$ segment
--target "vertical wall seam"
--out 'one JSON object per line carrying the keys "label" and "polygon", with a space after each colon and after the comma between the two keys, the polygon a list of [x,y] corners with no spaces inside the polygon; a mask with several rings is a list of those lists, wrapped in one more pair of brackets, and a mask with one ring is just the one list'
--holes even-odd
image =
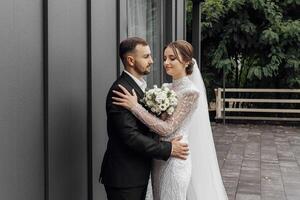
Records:
{"label": "vertical wall seam", "polygon": [[[163,55],[163,51],[162,53],[165,43],[165,33],[164,35],[165,31],[165,22],[164,24],[165,16],[164,11],[165,5],[165,1],[160,1],[160,24],[161,22],[160,27],[160,35],[161,33],[160,42],[160,54],[162,58]],[[160,66],[163,66],[161,67],[160,68],[160,83],[164,83],[164,72],[163,61],[161,58],[160,63]]]}
{"label": "vertical wall seam", "polygon": [[187,38],[186,37],[186,33],[187,29],[186,26],[187,28],[186,24],[186,20],[187,16],[186,18],[187,12],[186,11],[187,5],[187,1],[185,0],[183,0],[183,28],[182,26],[183,30],[183,39],[186,40]]}
{"label": "vertical wall seam", "polygon": [[[116,65],[117,69],[116,72],[117,72],[116,76],[117,78],[120,74],[120,63],[119,54],[119,50],[118,46],[119,48],[120,38],[120,4],[121,4],[119,0],[116,0],[116,11],[117,15],[116,20],[116,29],[117,33],[116,44],[116,56],[117,54],[116,59],[117,59],[116,61],[117,67]],[[126,1],[127,3],[127,0]]]}
{"label": "vertical wall seam", "polygon": [[92,140],[92,24],[91,19],[92,21],[91,8],[91,0],[87,0],[87,158],[88,162],[87,167],[87,176],[88,174],[87,181],[87,187],[88,195],[87,193],[88,200],[93,200],[93,167]]}
{"label": "vertical wall seam", "polygon": [[174,41],[178,39],[177,36],[178,38],[178,24],[177,26],[178,22],[178,13],[177,15],[178,10],[178,6],[177,3],[178,5],[178,0],[175,0],[174,4],[175,2],[175,12],[174,10],[175,14],[175,23],[174,21],[175,25],[175,38],[172,40]]}
{"label": "vertical wall seam", "polygon": [[49,94],[48,89],[48,0],[43,0],[43,6],[42,10],[43,22],[42,27],[43,31],[42,35],[43,39],[43,88],[43,123],[44,143],[44,198],[45,200],[49,200],[49,161],[48,140],[48,98]]}

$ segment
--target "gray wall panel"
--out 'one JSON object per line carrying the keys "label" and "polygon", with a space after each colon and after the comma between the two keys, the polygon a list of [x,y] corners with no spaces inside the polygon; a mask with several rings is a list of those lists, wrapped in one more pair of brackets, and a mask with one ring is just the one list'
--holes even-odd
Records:
{"label": "gray wall panel", "polygon": [[16,0],[14,1],[1,1],[0,5],[0,92],[1,96],[0,101],[0,132],[1,136],[0,143],[0,199],[11,200],[19,199],[30,200],[40,200],[44,197],[43,134],[43,93],[42,88],[43,84],[42,79],[42,42],[41,1],[37,0]]}
{"label": "gray wall panel", "polygon": [[86,0],[54,0],[49,2],[49,67],[49,166],[49,200],[80,200],[87,199],[87,100],[87,61],[86,54],[87,50],[86,45],[87,40],[86,13]]}
{"label": "gray wall panel", "polygon": [[[118,28],[126,27],[126,16],[125,1],[120,2],[120,14],[117,9],[117,1],[105,0],[106,1],[91,0],[91,15],[92,53],[91,80],[87,80],[89,76],[88,71],[87,26],[87,0],[54,0],[48,1],[48,21],[43,24],[43,14],[42,3],[47,1],[31,0],[0,1],[0,136],[0,199],[11,200],[19,199],[30,200],[44,200],[44,193],[49,193],[49,200],[88,200],[88,131],[92,132],[92,158],[93,162],[92,177],[93,200],[106,199],[104,188],[98,181],[101,164],[106,147],[107,139],[105,105],[106,95],[118,72],[123,70],[118,66],[117,48],[120,40],[127,34]],[[184,37],[184,13],[182,8],[184,0],[164,1],[166,15],[164,22],[171,25],[164,27],[164,42]],[[43,49],[47,46],[43,46],[43,25],[48,25],[48,34],[45,34],[48,47],[45,52],[46,57],[45,64],[49,68],[43,72]],[[91,100],[92,127],[88,130],[88,104]],[[48,155],[44,155],[44,143],[48,149]],[[43,81],[43,73],[48,71],[47,78]],[[47,128],[48,137],[44,138],[44,129]],[[89,82],[92,86],[91,95],[88,91]],[[48,159],[48,166],[44,166],[44,159]],[[47,88],[44,92],[43,84],[45,80]],[[45,184],[45,178],[49,178],[49,182]],[[44,128],[44,119],[48,120]],[[48,108],[44,114],[44,106]],[[44,173],[44,169],[48,169],[48,173]]]}
{"label": "gray wall panel", "polygon": [[116,10],[116,1],[104,1],[92,0],[92,54],[93,58],[92,63],[92,79],[93,97],[92,101],[93,115],[93,160],[94,164],[93,171],[94,182],[93,180],[94,200],[102,200],[106,199],[103,185],[98,182],[98,176],[100,171],[100,167],[106,146],[107,141],[106,122],[105,102],[107,93],[110,86],[116,78],[117,74],[117,51],[116,47],[118,42],[117,41],[116,19],[117,15]]}
{"label": "gray wall panel", "polygon": [[177,16],[176,22],[177,34],[177,38],[175,39],[185,39],[185,31],[186,33],[185,25],[186,27],[185,20],[185,0],[177,0],[177,10],[175,11]]}

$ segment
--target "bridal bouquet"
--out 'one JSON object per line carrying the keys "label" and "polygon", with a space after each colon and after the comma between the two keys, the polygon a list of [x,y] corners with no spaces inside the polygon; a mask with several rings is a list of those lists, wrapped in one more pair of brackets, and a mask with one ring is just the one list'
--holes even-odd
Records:
{"label": "bridal bouquet", "polygon": [[158,88],[156,84],[152,89],[146,91],[145,94],[144,99],[143,97],[142,101],[147,109],[148,108],[152,112],[158,116],[165,112],[169,115],[172,115],[176,107],[177,103],[177,97],[175,92],[167,87],[164,83],[161,88]]}

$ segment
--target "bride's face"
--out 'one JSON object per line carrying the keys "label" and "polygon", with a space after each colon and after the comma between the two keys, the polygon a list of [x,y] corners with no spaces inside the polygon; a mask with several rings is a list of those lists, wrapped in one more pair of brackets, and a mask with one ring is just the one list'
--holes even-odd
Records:
{"label": "bride's face", "polygon": [[174,53],[172,48],[168,47],[167,47],[164,52],[164,67],[168,75],[172,76],[173,80],[174,78],[175,80],[183,77],[186,76],[186,72],[185,68],[187,67],[187,64],[182,61],[182,57],[179,51],[176,49],[178,57],[177,59],[176,56]]}

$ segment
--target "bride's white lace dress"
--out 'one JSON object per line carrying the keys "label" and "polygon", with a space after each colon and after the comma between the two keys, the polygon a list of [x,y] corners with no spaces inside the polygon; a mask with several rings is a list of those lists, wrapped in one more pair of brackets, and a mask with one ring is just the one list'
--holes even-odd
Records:
{"label": "bride's white lace dress", "polygon": [[[168,118],[164,121],[159,119],[146,111],[141,105],[136,106],[131,110],[133,114],[158,134],[162,136],[161,139],[167,141],[171,141],[174,137],[182,135],[183,137],[182,142],[188,143],[189,124],[190,124],[192,115],[197,105],[197,100],[200,93],[188,78],[186,77],[173,81],[174,82],[168,86],[176,92],[178,99],[177,107],[173,115]],[[165,162],[165,161],[154,160],[152,172],[153,198],[156,200],[186,200],[187,191],[190,180],[192,167],[191,162],[191,153],[186,160],[182,160],[172,157]]]}
{"label": "bride's white lace dress", "polygon": [[182,141],[188,143],[190,148],[190,153],[186,161],[171,157],[166,161],[154,160],[151,178],[152,184],[149,183],[146,200],[228,200],[221,177],[217,160],[208,114],[207,103],[204,84],[199,69],[195,63],[193,75],[188,77],[184,77],[168,85],[169,88],[174,90],[178,97],[178,103],[174,113],[164,121],[151,114],[140,105],[134,107],[130,110],[134,115],[155,132],[161,135],[161,140],[170,141],[175,137],[182,135],[183,137]]}

